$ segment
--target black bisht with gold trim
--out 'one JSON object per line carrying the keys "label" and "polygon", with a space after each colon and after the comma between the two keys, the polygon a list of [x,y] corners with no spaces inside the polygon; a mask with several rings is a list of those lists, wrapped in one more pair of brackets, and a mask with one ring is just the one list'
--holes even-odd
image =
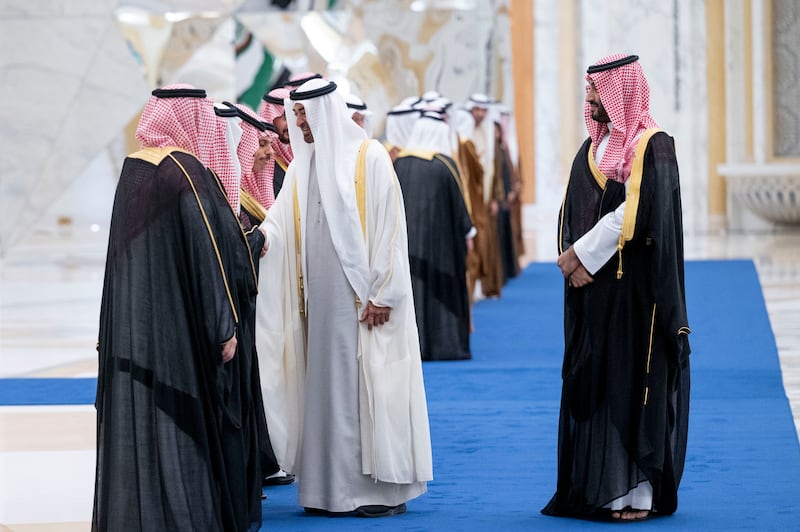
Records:
{"label": "black bisht with gold trim", "polygon": [[[260,477],[256,420],[252,397],[258,379],[248,348],[247,328],[238,329],[253,314],[257,282],[247,243],[218,179],[191,154],[175,149],[148,148],[126,158],[114,201],[100,315],[98,384],[96,401],[98,450],[93,521],[93,530],[167,530],[242,531],[258,528],[261,522]],[[236,334],[239,341],[235,358],[224,365],[221,360],[221,344]]]}
{"label": "black bisht with gold trim", "polygon": [[[649,479],[653,487],[653,508],[658,515],[671,514],[677,509],[677,491],[683,470],[686,448],[689,405],[689,342],[685,302],[682,224],[679,178],[673,139],[661,131],[652,136],[644,151],[640,189],[626,201],[626,213],[636,204],[636,218],[632,237],[594,276],[594,282],[583,288],[572,288],[565,281],[563,382],[559,425],[557,490],[543,514],[594,518],[607,503],[626,494],[641,482]],[[590,168],[591,144],[587,139],[575,158],[559,219],[558,240],[560,254],[596,224],[599,219],[627,199],[624,184],[606,179],[595,169]]]}

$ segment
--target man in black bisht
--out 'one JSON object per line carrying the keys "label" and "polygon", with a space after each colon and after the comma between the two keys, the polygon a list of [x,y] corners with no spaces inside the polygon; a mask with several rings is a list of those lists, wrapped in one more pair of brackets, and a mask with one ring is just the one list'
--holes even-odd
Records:
{"label": "man in black bisht", "polygon": [[250,379],[237,359],[242,358],[239,325],[251,315],[256,286],[248,245],[219,180],[203,165],[212,159],[216,120],[211,101],[205,98],[205,92],[183,84],[155,90],[145,108],[136,133],[143,149],[125,159],[114,202],[100,315],[97,408],[97,465],[92,529],[96,531],[141,530],[231,531],[256,530],[261,522],[260,494],[247,492],[247,444],[242,427],[247,391],[240,387]]}
{"label": "man in black bisht", "polygon": [[613,55],[588,68],[585,116],[590,138],[583,144],[574,161],[558,225],[559,265],[565,278],[565,343],[559,437],[557,491],[542,513],[552,515],[632,521],[675,512],[686,451],[689,403],[689,332],[685,302],[682,222],[679,177],[673,139],[658,129],[649,112],[649,89],[637,56]]}
{"label": "man in black bisht", "polygon": [[394,162],[395,169],[403,194],[406,214],[412,285],[422,360],[461,360],[471,358],[469,341],[470,325],[470,312],[466,278],[466,254],[475,232],[464,199],[459,172],[452,156],[456,138],[441,115],[434,112],[426,112],[414,125],[405,150],[400,151]]}

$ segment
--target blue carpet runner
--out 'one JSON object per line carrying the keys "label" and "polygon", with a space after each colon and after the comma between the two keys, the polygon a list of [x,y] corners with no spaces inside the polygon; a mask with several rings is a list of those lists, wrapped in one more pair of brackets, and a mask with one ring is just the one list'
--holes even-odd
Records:
{"label": "blue carpet runner", "polygon": [[[424,363],[433,447],[435,479],[424,496],[409,502],[406,515],[382,519],[308,517],[297,505],[295,485],[267,488],[263,510],[265,530],[317,531],[342,530],[476,531],[609,529],[623,525],[547,517],[538,513],[555,490],[557,428],[562,350],[562,280],[556,265],[535,263],[505,287],[502,299],[481,301],[474,307],[473,361]],[[800,530],[800,448],[782,382],[776,347],[754,265],[749,261],[706,261],[686,263],[686,277],[692,351],[692,391],[689,444],[685,471],[679,494],[679,509],[675,515],[630,525],[642,530]],[[82,404],[93,403],[95,379],[0,379],[0,404]]]}

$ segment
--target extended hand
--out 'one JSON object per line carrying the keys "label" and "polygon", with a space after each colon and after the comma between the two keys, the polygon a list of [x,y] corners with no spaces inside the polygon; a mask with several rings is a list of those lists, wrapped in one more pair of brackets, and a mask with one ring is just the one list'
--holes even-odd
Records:
{"label": "extended hand", "polygon": [[222,348],[221,353],[223,363],[227,363],[234,358],[236,351],[237,341],[235,333],[230,339],[222,344]]}
{"label": "extended hand", "polygon": [[379,326],[389,321],[391,311],[391,307],[380,307],[375,305],[369,300],[367,306],[362,313],[359,319],[362,322],[366,321],[369,330],[371,330],[373,326]]}

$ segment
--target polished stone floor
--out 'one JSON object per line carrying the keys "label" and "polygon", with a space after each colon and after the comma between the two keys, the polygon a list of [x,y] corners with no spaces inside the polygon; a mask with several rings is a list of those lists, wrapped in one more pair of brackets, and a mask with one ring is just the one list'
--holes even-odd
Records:
{"label": "polished stone floor", "polygon": [[[95,347],[107,234],[100,232],[78,233],[66,226],[57,232],[38,231],[14,247],[0,262],[0,377],[72,377],[95,376],[97,371]],[[0,407],[0,530],[59,532],[84,531],[89,529],[94,472],[94,407],[73,406]],[[751,258],[757,267],[779,352],[785,388],[793,409],[796,427],[800,433],[800,228],[756,235],[710,233],[686,235],[686,258],[690,260],[737,258]],[[545,229],[526,233],[527,254],[525,260],[554,261],[555,240],[549,224],[537,224]]]}

